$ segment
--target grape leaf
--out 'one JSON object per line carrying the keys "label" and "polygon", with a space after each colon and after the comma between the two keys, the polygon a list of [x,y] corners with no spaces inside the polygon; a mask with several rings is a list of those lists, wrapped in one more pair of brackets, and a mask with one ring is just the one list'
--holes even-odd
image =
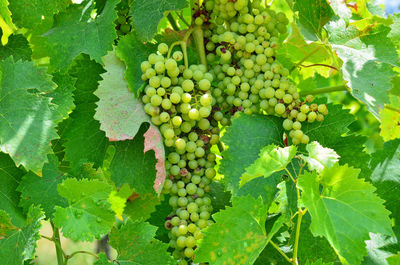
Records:
{"label": "grape leaf", "polygon": [[125,264],[146,265],[150,264],[165,265],[172,265],[177,263],[167,251],[168,245],[154,238],[156,233],[157,227],[153,226],[146,222],[128,220],[120,229],[114,228],[109,237],[110,239],[109,243],[118,253],[117,261],[121,264]]}
{"label": "grape leaf", "polygon": [[[392,139],[400,138],[400,113],[396,110],[385,106],[383,110],[382,110],[380,114],[381,116],[381,123],[380,128],[381,130],[380,134],[385,141],[394,140]],[[390,96],[390,98],[391,106],[395,108],[400,108],[400,97],[392,96]]]}
{"label": "grape leaf", "polygon": [[1,39],[2,44],[4,45],[8,42],[8,37],[12,34],[15,29],[15,27],[12,21],[11,17],[11,13],[8,8],[9,4],[10,3],[6,0],[0,0],[0,27],[2,32]]}
{"label": "grape leaf", "polygon": [[0,211],[0,238],[3,237],[4,237],[16,230],[19,228],[13,225],[9,216],[5,211],[1,210]]}
{"label": "grape leaf", "polygon": [[324,25],[329,22],[334,13],[332,9],[326,0],[296,0],[294,4],[294,11],[298,13],[299,17],[299,21],[303,29],[303,33],[307,38],[311,39],[315,39],[321,36],[321,31]]}
{"label": "grape leaf", "polygon": [[[340,67],[337,59],[332,56],[332,52],[325,46],[318,42],[307,42],[302,34],[301,34],[299,26],[293,23],[291,26],[291,34],[279,47],[276,52],[277,60],[283,64],[287,69],[294,69],[296,66],[301,67],[301,76],[305,79],[312,77],[317,73],[325,77],[328,77],[332,75],[332,69],[328,67],[322,67],[314,64],[320,64],[329,65],[333,67]],[[297,61],[301,61],[300,65],[295,65]],[[304,67],[304,66],[315,65],[312,67]],[[299,85],[303,85],[301,82]]]}
{"label": "grape leaf", "polygon": [[272,173],[278,172],[286,168],[296,154],[297,149],[296,146],[291,146],[282,148],[274,145],[268,145],[262,149],[257,159],[253,164],[246,168],[246,172],[242,175],[240,184],[241,188],[245,183],[249,182],[254,179],[262,176],[265,178],[269,177]]}
{"label": "grape leaf", "polygon": [[390,257],[394,253],[399,250],[399,246],[396,237],[390,236],[386,236],[379,234],[370,233],[371,240],[366,241],[368,256],[363,260],[362,265],[388,265],[386,258]]}
{"label": "grape leaf", "polygon": [[111,265],[114,263],[111,263],[108,259],[106,254],[102,252],[98,254],[98,258],[96,262],[95,261],[94,265]]}
{"label": "grape leaf", "polygon": [[[156,209],[156,206],[160,203],[158,198],[156,194],[154,192],[150,193],[149,191],[149,193],[142,195],[135,194],[128,200],[125,211],[124,213],[132,219],[133,221],[138,220],[147,220]],[[163,215],[162,220],[166,219]]]}
{"label": "grape leaf", "polygon": [[151,225],[158,227],[156,234],[156,238],[168,244],[170,240],[167,234],[171,231],[166,229],[165,225],[165,221],[166,217],[170,215],[173,210],[171,206],[169,204],[169,196],[165,194],[165,197],[161,197],[163,200],[156,207],[155,211],[152,212],[148,221]]}
{"label": "grape leaf", "polygon": [[10,217],[12,222],[15,226],[21,227],[24,222],[24,215],[22,209],[18,207],[18,203],[20,198],[20,193],[16,191],[18,185],[23,175],[23,171],[16,167],[14,163],[10,157],[6,154],[0,152],[0,209],[5,211]]}
{"label": "grape leaf", "polygon": [[391,30],[388,36],[393,42],[394,43],[398,46],[400,45],[400,14],[398,13],[390,16],[389,17],[393,20],[393,24],[391,26]]}
{"label": "grape leaf", "polygon": [[[270,144],[283,145],[282,137],[283,131],[281,124],[282,120],[274,116],[254,115],[240,115],[238,118],[234,119],[231,126],[227,128],[226,132],[222,138],[222,142],[229,147],[222,153],[222,158],[219,170],[224,176],[224,181],[228,190],[231,191],[233,196],[237,196],[241,189],[247,189],[246,185],[250,185],[250,182],[239,189],[240,178],[247,167],[251,165],[257,159],[262,148]],[[257,188],[263,188],[271,185],[269,178],[260,178],[252,181],[253,188],[249,187],[249,193],[256,197],[263,194],[252,193],[252,189]]]}
{"label": "grape leaf", "polygon": [[111,186],[105,182],[98,180],[91,180],[85,179],[79,180],[72,178],[68,178],[58,185],[57,189],[60,195],[68,200],[68,207],[63,208],[59,206],[56,206],[53,220],[57,227],[62,228],[63,235],[77,241],[91,241],[95,238],[99,238],[109,232],[114,224],[115,218],[113,213],[107,200],[112,190]]}
{"label": "grape leaf", "polygon": [[[268,242],[265,229],[267,209],[263,203],[261,198],[256,199],[250,196],[245,197],[234,197],[232,200],[232,207],[228,207],[212,216],[216,223],[204,230],[204,238],[200,241],[195,253],[195,262],[208,262],[212,265],[227,264],[253,264]],[[270,239],[274,233],[269,234]]]}
{"label": "grape leaf", "polygon": [[93,93],[98,86],[98,82],[101,78],[100,75],[103,71],[102,67],[86,56],[83,56],[76,60],[76,64],[71,70],[71,75],[77,79],[75,85],[74,97],[75,109],[71,114],[62,135],[63,145],[65,148],[65,160],[69,161],[72,169],[79,169],[83,163],[89,162],[93,162],[95,167],[101,166],[108,145],[108,141],[104,132],[100,130],[100,125],[98,121],[93,118],[95,111],[96,103],[98,99]]}
{"label": "grape leaf", "polygon": [[52,70],[57,69],[61,71],[67,70],[74,58],[81,53],[85,53],[101,64],[101,57],[105,56],[108,50],[112,50],[112,45],[116,36],[114,20],[118,17],[114,9],[119,0],[107,0],[104,10],[93,19],[91,16],[95,6],[93,5],[88,6],[84,3],[79,5],[75,4],[68,7],[66,11],[57,15],[55,19],[56,22],[53,28],[41,36],[44,37],[34,43],[38,53],[44,53],[50,56],[50,66]]}
{"label": "grape leaf", "polygon": [[153,152],[143,152],[144,148],[144,141],[143,132],[147,129],[143,125],[133,140],[128,140],[114,143],[116,151],[110,166],[111,178],[118,187],[121,187],[125,183],[129,184],[131,188],[134,188],[136,192],[142,195],[146,194],[150,192],[154,192],[153,186],[156,175],[155,165],[156,163]]}
{"label": "grape leaf", "polygon": [[350,114],[348,110],[345,110],[339,105],[328,104],[329,114],[325,118],[323,122],[303,123],[302,128],[303,132],[310,137],[311,141],[318,141],[323,146],[333,149],[341,158],[339,162],[341,164],[348,164],[362,170],[360,176],[363,177],[368,177],[371,171],[368,166],[370,156],[364,152],[363,144],[366,142],[366,137],[355,135],[350,133],[348,127],[351,124],[355,121],[355,117]]}
{"label": "grape leaf", "polygon": [[13,230],[13,233],[8,233],[6,237],[2,238],[0,236],[0,259],[4,265],[19,265],[23,264],[25,260],[33,259],[35,254],[36,244],[40,237],[39,231],[41,227],[41,222],[44,218],[44,214],[41,211],[40,207],[34,206],[30,206],[26,220],[26,222],[17,230]]}
{"label": "grape leaf", "polygon": [[308,155],[301,155],[302,159],[304,159],[307,163],[310,170],[316,170],[317,172],[321,172],[324,168],[328,168],[332,167],[335,163],[339,161],[339,157],[334,150],[333,150],[329,148],[325,148],[317,142],[315,141],[306,145],[306,150],[308,151]]}
{"label": "grape leaf", "polygon": [[387,261],[389,265],[400,265],[400,251],[398,254],[388,258]]}
{"label": "grape leaf", "polygon": [[315,262],[312,262],[311,264],[311,262],[307,260],[308,261],[304,264],[309,265],[333,265],[333,263],[324,263],[321,259]]}
{"label": "grape leaf", "polygon": [[222,182],[214,180],[210,185],[211,191],[210,190],[210,195],[212,199],[212,205],[215,213],[223,209],[227,206],[231,206],[231,197],[232,197],[230,192],[225,191],[225,186]]}
{"label": "grape leaf", "polygon": [[139,99],[136,99],[133,93],[129,91],[126,81],[124,80],[125,68],[124,64],[116,57],[114,52],[109,52],[103,59],[104,65],[106,72],[102,74],[102,81],[100,81],[98,89],[93,93],[100,99],[97,103],[98,106],[96,110],[95,119],[99,120],[101,125],[100,128],[105,132],[107,137],[112,141],[119,141],[131,139],[136,135],[142,123],[146,122],[150,124],[150,120],[143,108],[143,105]]}
{"label": "grape leaf", "polygon": [[23,35],[19,34],[15,35],[13,33],[8,39],[8,43],[4,46],[0,44],[0,59],[2,60],[10,56],[13,56],[14,60],[17,61],[21,59],[24,60],[29,60],[31,59],[32,51],[27,40]]}
{"label": "grape leaf", "polygon": [[[314,173],[306,173],[299,179],[298,184],[302,191],[302,200],[304,204],[309,210],[312,220],[310,228],[312,232],[315,236],[324,236],[335,250],[342,262],[346,262],[350,264],[359,264],[364,256],[367,254],[364,241],[368,239],[370,232],[380,233],[388,235],[392,235],[391,223],[389,216],[390,212],[383,207],[383,200],[378,197],[375,193],[376,189],[369,183],[357,178],[360,170],[349,167],[347,165],[341,166],[337,164],[330,168],[325,168],[319,177]],[[324,186],[320,194],[320,185]]]}
{"label": "grape leaf", "polygon": [[157,31],[158,24],[163,16],[164,12],[169,11],[173,11],[182,9],[188,6],[188,0],[137,0],[133,4],[130,13],[131,17],[132,16],[134,28],[140,40],[145,41],[151,40]]}
{"label": "grape leaf", "polygon": [[57,185],[61,183],[66,178],[66,174],[58,168],[59,163],[57,157],[54,155],[49,155],[49,162],[44,165],[42,172],[42,177],[39,176],[32,172],[24,175],[17,189],[17,191],[21,192],[21,199],[19,205],[27,212],[31,205],[40,205],[44,211],[47,218],[51,218],[54,211],[55,206],[67,207],[67,200],[60,196],[57,191]]}
{"label": "grape leaf", "polygon": [[[365,104],[370,112],[379,118],[379,110],[389,101],[388,92],[391,88],[390,80],[396,75],[392,69],[392,65],[399,65],[399,59],[395,48],[392,42],[387,36],[390,30],[390,28],[377,23],[369,28],[367,32],[358,30],[355,26],[347,26],[343,20],[338,20],[331,23],[326,27],[330,35],[330,41],[334,50],[343,62],[343,77],[348,83],[346,84],[350,87],[352,95]],[[380,73],[371,79],[371,73]]]}
{"label": "grape leaf", "polygon": [[56,89],[52,92],[48,93],[48,97],[52,98],[52,103],[56,105],[53,106],[54,112],[54,120],[60,121],[67,118],[69,114],[75,107],[73,96],[73,92],[75,89],[74,84],[76,80],[71,76],[67,74],[62,74],[58,72],[53,74],[53,81],[58,85]]}
{"label": "grape leaf", "polygon": [[156,47],[150,43],[143,44],[137,37],[135,33],[131,33],[119,39],[119,43],[116,49],[117,56],[126,64],[126,71],[125,78],[131,91],[133,91],[134,95],[137,97],[142,90],[144,82],[141,78],[142,74],[141,67],[140,69],[141,62],[147,60],[149,54],[155,51]]}
{"label": "grape leaf", "polygon": [[150,126],[144,134],[144,151],[145,153],[150,150],[154,151],[157,162],[155,167],[157,172],[153,187],[155,191],[159,194],[161,193],[164,182],[166,177],[165,162],[165,152],[162,135],[160,131],[157,127],[150,123]]}
{"label": "grape leaf", "polygon": [[399,226],[400,218],[400,199],[398,195],[400,191],[400,139],[391,141],[385,143],[382,150],[379,150],[372,155],[370,166],[373,170],[370,178],[372,182],[377,189],[377,194],[386,201],[385,205],[391,212],[396,224],[395,229],[397,232],[398,239],[400,240],[400,224]]}
{"label": "grape leaf", "polygon": [[111,209],[115,212],[117,217],[122,220],[122,215],[126,206],[127,199],[130,197],[133,192],[129,186],[130,185],[125,184],[117,191],[112,191],[108,197],[108,201],[111,205]]}
{"label": "grape leaf", "polygon": [[26,28],[33,29],[39,25],[45,18],[51,17],[55,14],[59,12],[64,10],[69,5],[69,1],[61,0],[54,0],[50,1],[42,0],[11,0],[10,3],[9,8],[12,14],[13,21],[18,27],[22,28]]}
{"label": "grape leaf", "polygon": [[54,112],[51,106],[50,99],[46,97],[46,93],[52,92],[56,86],[51,80],[51,76],[46,74],[46,69],[34,66],[32,62],[13,61],[12,56],[0,62],[0,76],[2,75],[0,86],[0,147],[3,152],[9,153],[17,165],[22,165],[29,170],[40,172],[46,160],[47,154],[51,152],[50,141],[58,137],[55,129]]}

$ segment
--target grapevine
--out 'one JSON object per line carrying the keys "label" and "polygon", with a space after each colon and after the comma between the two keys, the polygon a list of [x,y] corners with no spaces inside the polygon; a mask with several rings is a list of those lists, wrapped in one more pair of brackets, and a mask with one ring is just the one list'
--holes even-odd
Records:
{"label": "grapevine", "polygon": [[319,265],[345,264],[398,265],[400,260],[400,178],[400,97],[399,87],[400,15],[383,8],[381,1],[233,0],[69,0],[38,1],[1,0],[0,8],[0,265],[48,264],[53,265],[110,265],[114,264],[157,265],[264,265],[268,264]]}

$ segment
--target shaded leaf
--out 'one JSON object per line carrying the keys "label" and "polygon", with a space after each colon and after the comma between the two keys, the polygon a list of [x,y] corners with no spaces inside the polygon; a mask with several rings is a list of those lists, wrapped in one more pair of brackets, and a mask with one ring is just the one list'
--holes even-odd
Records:
{"label": "shaded leaf", "polygon": [[146,222],[137,221],[135,222],[129,219],[128,219],[126,223],[119,229],[114,228],[109,236],[110,240],[109,243],[118,253],[117,261],[121,264],[150,265],[148,264],[169,265],[177,264],[176,262],[172,257],[167,250],[168,245],[154,238],[156,233],[157,227],[153,226]]}
{"label": "shaded leaf", "polygon": [[132,6],[130,15],[132,16],[134,28],[140,40],[145,41],[151,40],[157,31],[157,26],[159,22],[163,16],[164,12],[169,11],[173,11],[182,9],[189,5],[187,0],[135,0]]}

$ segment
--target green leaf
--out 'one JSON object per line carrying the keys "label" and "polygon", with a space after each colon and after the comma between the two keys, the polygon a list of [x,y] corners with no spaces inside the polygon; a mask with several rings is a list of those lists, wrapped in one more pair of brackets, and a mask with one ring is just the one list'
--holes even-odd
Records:
{"label": "green leaf", "polygon": [[46,69],[34,66],[32,62],[15,61],[10,57],[0,62],[0,75],[2,75],[0,86],[0,146],[2,151],[10,154],[17,165],[22,165],[29,170],[40,172],[47,157],[51,150],[50,141],[58,137],[55,128],[54,112],[49,99],[45,94],[53,91],[56,86],[51,80],[51,76],[46,74]]}
{"label": "green leaf", "polygon": [[307,260],[308,261],[304,264],[309,265],[333,265],[333,263],[324,263],[321,259],[315,262],[311,262]]}
{"label": "green leaf", "polygon": [[109,52],[107,56],[103,57],[104,67],[106,71],[102,76],[103,81],[100,81],[99,86],[94,94],[99,98],[98,105],[95,116],[95,119],[99,120],[101,124],[101,129],[106,132],[106,136],[112,141],[130,140],[134,138],[142,123],[146,122],[150,124],[150,119],[143,109],[143,105],[139,99],[135,98],[134,94],[129,91],[126,81],[124,80],[125,70],[125,65],[116,56],[114,52]]}
{"label": "green leaf", "polygon": [[297,148],[293,145],[286,147],[282,148],[274,145],[268,145],[261,150],[259,157],[252,165],[247,168],[245,173],[241,176],[240,188],[246,183],[254,179],[262,176],[265,178],[269,177],[273,173],[280,171],[286,168],[296,154]]}
{"label": "green leaf", "polygon": [[12,18],[14,22],[18,27],[22,28],[26,28],[33,29],[39,25],[45,18],[51,17],[55,14],[59,12],[64,10],[69,5],[69,1],[61,0],[54,0],[50,1],[42,0],[11,0],[10,3],[9,8],[12,14]]}
{"label": "green leaf", "polygon": [[363,146],[367,139],[368,138],[362,136],[351,134],[348,128],[349,125],[356,121],[355,117],[350,114],[348,110],[344,110],[341,105],[328,104],[329,114],[325,118],[323,122],[307,123],[303,123],[302,128],[303,132],[310,137],[311,140],[319,142],[323,146],[333,149],[341,158],[338,164],[348,164],[354,167],[362,169],[360,176],[365,178],[369,176],[371,171],[368,166],[370,156],[365,153]]}
{"label": "green leaf", "polygon": [[332,9],[326,0],[296,0],[294,6],[294,11],[298,13],[299,17],[299,21],[302,26],[304,35],[310,39],[315,39],[316,36],[321,37],[321,31],[324,25],[329,22],[331,18],[334,14]]}
{"label": "green leaf", "polygon": [[96,103],[98,99],[93,93],[97,88],[98,82],[101,78],[100,75],[103,71],[102,67],[86,56],[83,56],[76,60],[76,64],[71,71],[71,75],[77,79],[75,85],[76,89],[74,92],[74,102],[76,106],[75,110],[71,114],[65,125],[62,136],[63,144],[65,148],[65,160],[70,161],[70,166],[73,170],[79,169],[83,163],[92,162],[96,168],[102,164],[108,144],[109,144],[104,132],[100,130],[100,125],[98,121],[93,118],[95,113]]}
{"label": "green leaf", "polygon": [[13,225],[9,216],[5,211],[1,210],[0,211],[0,237],[4,237],[16,230],[19,228]]}
{"label": "green leaf", "polygon": [[384,144],[383,149],[379,150],[372,155],[370,166],[373,170],[370,178],[372,182],[377,189],[377,194],[386,201],[385,204],[386,208],[392,212],[392,216],[394,219],[396,224],[395,229],[397,232],[398,240],[400,240],[400,198],[398,195],[400,191],[400,140],[393,140],[395,141],[390,141]]}
{"label": "green leaf", "polygon": [[110,0],[106,2],[103,11],[94,18],[90,16],[95,7],[94,5],[87,6],[85,3],[78,5],[70,5],[65,12],[58,14],[55,19],[56,22],[53,28],[43,35],[43,38],[34,43],[38,53],[42,52],[50,56],[50,60],[51,68],[63,71],[67,70],[74,58],[81,53],[85,53],[101,64],[101,57],[105,56],[108,50],[112,50],[112,45],[117,36],[115,30],[114,20],[118,17],[114,9],[119,0]]}
{"label": "green leaf", "polygon": [[[321,64],[330,65],[334,67],[340,67],[339,62],[332,56],[332,52],[325,46],[318,42],[312,42],[306,41],[304,36],[300,33],[301,28],[292,22],[290,36],[280,45],[276,52],[277,60],[281,62],[287,69],[295,69],[297,66],[302,68],[300,69],[302,78],[307,79],[308,77],[312,77],[317,73],[325,77],[328,77],[332,75],[332,69],[328,67],[302,67],[300,66],[302,65],[309,66],[307,65]],[[294,64],[301,61],[300,65],[296,65]],[[305,84],[299,83],[299,86]]]}
{"label": "green leaf", "polygon": [[110,240],[109,243],[118,253],[117,261],[121,264],[125,264],[146,265],[150,264],[165,265],[172,265],[177,263],[167,251],[168,245],[154,238],[156,233],[157,227],[153,226],[146,222],[128,220],[120,229],[114,228],[109,236]]}
{"label": "green leaf", "polygon": [[398,254],[391,257],[387,259],[388,264],[391,265],[400,265],[400,251]]}
{"label": "green leaf", "polygon": [[[160,202],[158,196],[153,192],[149,192],[149,193],[142,195],[135,194],[128,200],[125,211],[124,213],[128,216],[134,221],[139,220],[145,220],[149,219],[152,213],[156,211],[156,207]],[[165,218],[171,211],[164,216],[160,217],[164,224]]]}
{"label": "green leaf", "polygon": [[14,60],[17,61],[22,59],[23,60],[27,61],[31,59],[32,51],[27,40],[24,36],[19,34],[15,35],[13,33],[8,39],[8,43],[4,46],[0,44],[0,60],[4,60],[6,58],[10,56],[13,56]]}
{"label": "green leaf", "polygon": [[21,192],[21,199],[19,205],[27,212],[31,205],[40,205],[44,211],[47,218],[51,218],[54,212],[54,207],[56,206],[67,207],[67,200],[60,196],[57,191],[57,185],[61,183],[66,178],[66,174],[58,168],[59,164],[57,157],[54,155],[49,155],[49,162],[44,165],[41,177],[32,172],[24,175],[17,189],[17,191]]}
{"label": "green leaf", "polygon": [[95,238],[99,238],[109,232],[114,224],[115,218],[107,200],[113,188],[108,184],[99,180],[91,180],[85,179],[79,180],[72,178],[68,178],[58,185],[57,189],[60,195],[68,200],[68,207],[64,208],[56,206],[53,220],[57,227],[62,228],[63,235],[77,241],[91,241]]}
{"label": "green leaf", "polygon": [[152,212],[150,217],[147,221],[152,225],[158,227],[156,234],[156,238],[168,244],[170,240],[167,234],[171,231],[166,229],[165,224],[165,218],[170,215],[173,211],[172,207],[169,204],[169,199],[170,197],[166,195],[164,197],[162,194],[161,198],[163,199],[156,207],[155,211]]}
{"label": "green leaf", "polygon": [[16,167],[14,163],[10,157],[6,154],[0,152],[0,209],[5,211],[10,217],[12,222],[15,226],[21,227],[24,222],[24,215],[22,209],[18,205],[20,198],[20,193],[16,190],[24,173],[23,171]]}
{"label": "green leaf", "polygon": [[395,109],[400,109],[400,95],[399,97],[395,96],[390,96],[390,101],[392,109],[386,106],[383,109],[380,114],[381,116],[381,123],[380,127],[381,131],[380,134],[385,141],[394,140],[392,139],[400,138],[400,125],[399,127],[400,119],[400,112]]}
{"label": "green leaf", "polygon": [[219,210],[223,209],[227,206],[231,206],[231,202],[230,201],[232,196],[230,192],[225,191],[225,186],[222,182],[214,180],[210,185],[211,191],[210,190],[210,195],[212,199],[212,203],[213,211],[216,212],[221,211]]}
{"label": "green leaf", "polygon": [[41,212],[40,207],[30,206],[26,220],[26,222],[17,230],[13,230],[13,233],[8,233],[6,237],[0,239],[0,259],[4,265],[19,265],[23,264],[25,260],[32,259],[35,257],[36,244],[40,237],[39,231],[41,227],[41,222],[44,218],[43,212]]}
{"label": "green leaf", "polygon": [[[383,205],[383,200],[378,197],[375,193],[376,189],[369,183],[357,178],[360,170],[349,167],[337,165],[330,168],[325,168],[319,177],[314,173],[305,173],[299,180],[298,184],[302,191],[302,200],[304,204],[309,210],[312,220],[310,228],[312,232],[315,236],[324,236],[335,250],[342,262],[346,262],[350,264],[360,264],[362,257],[367,254],[364,241],[368,239],[370,232],[392,235],[391,223],[389,216],[390,212],[385,209]],[[320,184],[323,188],[320,194]]]}
{"label": "green leaf", "polygon": [[55,113],[53,118],[58,121],[68,118],[69,114],[75,107],[73,96],[73,92],[75,89],[74,85],[76,80],[71,76],[67,74],[62,74],[58,72],[53,74],[53,81],[58,85],[56,89],[52,92],[48,94],[48,98],[52,98],[52,103],[56,105],[53,108]]}
{"label": "green leaf", "polygon": [[[395,48],[392,42],[387,36],[391,29],[378,23],[364,31],[360,31],[353,25],[347,27],[343,19],[330,23],[327,27],[330,37],[330,41],[335,52],[343,62],[342,70],[344,79],[351,90],[352,95],[365,104],[370,112],[379,118],[379,110],[389,101],[388,92],[392,86],[390,80],[395,76],[395,72],[391,69],[393,65],[399,65],[399,59]],[[371,73],[380,73],[372,79],[371,78]]]}
{"label": "green leaf", "polygon": [[[245,197],[235,197],[232,201],[232,207],[228,207],[212,216],[216,223],[204,230],[204,238],[200,241],[195,253],[195,262],[209,262],[210,265],[231,264],[253,264],[268,242],[267,239],[265,228],[267,210],[261,198],[256,199],[250,196]],[[276,227],[273,231],[276,232]],[[269,236],[272,237],[273,233]]]}
{"label": "green leaf", "polygon": [[362,265],[388,265],[386,258],[390,257],[398,250],[400,250],[396,237],[390,236],[385,236],[380,234],[376,234],[370,233],[371,240],[366,241],[367,246],[368,256],[363,260]]}
{"label": "green leaf", "polygon": [[114,143],[116,150],[110,165],[111,179],[113,180],[117,187],[121,187],[125,183],[129,184],[131,188],[134,188],[136,192],[142,195],[146,194],[150,192],[154,192],[153,186],[156,175],[155,165],[157,164],[153,152],[148,152],[144,153],[144,140],[143,133],[146,129],[143,125],[134,139]]}
{"label": "green leaf", "polygon": [[122,215],[126,206],[127,199],[130,197],[133,192],[129,186],[130,185],[125,184],[117,191],[112,191],[110,194],[108,198],[108,202],[111,204],[111,208],[122,221]]}
{"label": "green leaf", "polygon": [[11,13],[8,8],[9,4],[10,3],[6,0],[0,0],[0,27],[2,32],[1,41],[4,46],[8,42],[8,37],[12,34],[15,29],[15,27],[11,19]]}
{"label": "green leaf", "polygon": [[173,11],[182,9],[188,6],[188,0],[137,0],[133,3],[130,14],[132,16],[134,28],[140,40],[145,41],[151,40],[157,31],[157,26],[163,16],[164,12],[169,11]]}
{"label": "green leaf", "polygon": [[135,33],[130,33],[120,39],[118,45],[116,49],[117,55],[126,65],[126,71],[125,78],[131,91],[133,92],[136,97],[140,95],[139,94],[143,89],[144,81],[141,79],[142,73],[140,66],[142,62],[148,59],[148,55],[156,50],[156,46],[149,43],[143,44],[137,37]]}
{"label": "green leaf", "polygon": [[111,265],[114,263],[111,263],[108,259],[106,254],[102,252],[98,254],[98,258],[96,262],[95,261],[94,265]]}
{"label": "green leaf", "polygon": [[[250,185],[250,182],[239,189],[239,185],[240,179],[246,168],[250,166],[259,156],[260,150],[264,147],[271,144],[283,145],[282,137],[283,132],[281,119],[273,116],[257,115],[241,115],[232,121],[232,126],[228,127],[221,141],[229,147],[222,153],[222,158],[219,170],[224,176],[224,181],[228,190],[231,191],[233,196],[238,196],[241,189],[247,189],[246,185]],[[248,192],[255,197],[263,194],[252,193],[252,189],[259,188],[263,189],[266,186],[271,186],[269,178],[260,178],[252,182],[253,188],[249,187]]]}
{"label": "green leaf", "polygon": [[308,151],[308,155],[307,156],[303,155],[301,155],[302,159],[304,159],[308,164],[308,166],[311,171],[316,170],[317,172],[321,172],[324,168],[329,168],[339,161],[339,157],[334,150],[329,148],[325,148],[316,141],[313,142],[306,145],[306,150]]}

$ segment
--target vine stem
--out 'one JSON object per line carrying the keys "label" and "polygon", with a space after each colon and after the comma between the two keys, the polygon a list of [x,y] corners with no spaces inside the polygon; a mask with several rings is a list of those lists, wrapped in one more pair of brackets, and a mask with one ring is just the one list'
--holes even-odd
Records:
{"label": "vine stem", "polygon": [[180,30],[177,24],[176,23],[176,22],[171,13],[168,13],[167,18],[172,27],[175,31],[179,31]]}
{"label": "vine stem", "polygon": [[67,259],[71,259],[74,256],[78,254],[87,254],[92,256],[96,258],[98,258],[98,255],[95,254],[91,252],[87,251],[76,251],[69,255],[67,255]]}
{"label": "vine stem", "polygon": [[320,47],[317,47],[317,48],[308,54],[299,62],[294,65],[290,70],[291,73],[296,67],[300,65],[309,58],[313,55],[319,51]]}
{"label": "vine stem", "polygon": [[204,34],[202,28],[199,26],[195,26],[197,27],[194,27],[193,37],[194,37],[196,44],[201,63],[206,66],[206,70],[207,68],[207,63],[206,54],[204,46]]}
{"label": "vine stem", "polygon": [[53,231],[53,240],[55,244],[56,250],[57,259],[58,265],[65,265],[66,259],[64,263],[64,260],[65,254],[63,250],[61,245],[60,236],[58,228],[57,229],[52,221],[51,224]]}
{"label": "vine stem", "polygon": [[395,107],[389,105],[385,105],[385,108],[393,111],[398,112],[400,113],[400,109],[399,108],[395,108]]}
{"label": "vine stem", "polygon": [[292,263],[292,260],[278,247],[280,246],[277,246],[272,240],[269,242],[284,258],[290,263]]}
{"label": "vine stem", "polygon": [[300,92],[300,96],[312,95],[316,95],[319,94],[335,92],[340,91],[346,91],[348,90],[346,86],[344,85],[338,85],[340,86],[335,86],[322,88],[312,91],[304,91]]}
{"label": "vine stem", "polygon": [[301,226],[302,218],[305,214],[307,212],[307,208],[303,211],[300,207],[298,211],[298,216],[296,228],[296,235],[295,240],[293,257],[292,261],[291,261],[293,265],[298,265],[297,257],[298,253],[298,249],[300,236]]}
{"label": "vine stem", "polygon": [[307,68],[312,67],[318,66],[331,68],[332,69],[338,71],[338,69],[334,66],[329,65],[325,64],[318,64],[304,65],[303,64],[299,65],[299,66]]}

